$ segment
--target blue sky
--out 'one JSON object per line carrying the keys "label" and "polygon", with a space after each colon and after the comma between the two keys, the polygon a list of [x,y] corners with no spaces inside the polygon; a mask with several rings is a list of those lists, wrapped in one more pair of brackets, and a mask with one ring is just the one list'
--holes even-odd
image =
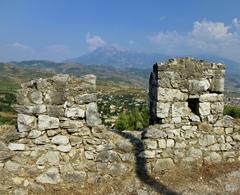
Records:
{"label": "blue sky", "polygon": [[240,49],[240,0],[120,0],[0,0],[0,61],[5,61],[31,59],[45,59],[59,61],[69,58],[76,57],[102,46],[114,46],[119,48],[147,52],[155,52],[170,55],[199,55],[203,54],[216,55],[240,62],[240,57],[239,53]]}

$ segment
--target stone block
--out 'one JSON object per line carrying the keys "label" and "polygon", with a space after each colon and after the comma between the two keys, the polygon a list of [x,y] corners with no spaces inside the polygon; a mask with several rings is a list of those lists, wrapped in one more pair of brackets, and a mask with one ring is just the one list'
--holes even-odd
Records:
{"label": "stone block", "polygon": [[30,98],[33,103],[38,104],[42,104],[43,102],[43,97],[42,92],[38,91],[32,91],[34,92],[30,93]]}
{"label": "stone block", "polygon": [[223,112],[224,106],[224,102],[214,102],[216,103],[212,103],[211,106],[211,110],[212,114],[222,114]]}
{"label": "stone block", "polygon": [[189,80],[189,92],[192,94],[199,93],[207,91],[210,87],[210,84],[208,80],[207,79],[204,79],[200,80]]}
{"label": "stone block", "polygon": [[187,94],[182,92],[178,89],[174,89],[164,88],[159,87],[157,90],[157,99],[159,102],[163,101],[167,102],[172,101],[186,101],[188,97],[188,95]]}
{"label": "stone block", "polygon": [[80,118],[85,118],[85,110],[82,108],[75,107],[71,108],[66,108],[65,112],[65,116],[69,118],[75,119]]}
{"label": "stone block", "polygon": [[88,103],[95,102],[97,101],[97,97],[96,94],[83,94],[75,96],[75,103],[80,104],[84,104]]}
{"label": "stone block", "polygon": [[188,116],[190,112],[190,110],[188,106],[188,103],[186,102],[176,102],[172,104],[172,116],[175,117],[184,116]]}
{"label": "stone block", "polygon": [[21,132],[29,131],[35,128],[36,128],[36,118],[34,116],[30,116],[25,114],[19,114],[16,116],[18,116],[17,120],[18,126],[18,131]]}
{"label": "stone block", "polygon": [[200,115],[207,116],[205,115],[209,115],[211,110],[210,109],[210,103],[209,102],[205,102],[203,103],[199,103],[199,111]]}
{"label": "stone block", "polygon": [[212,93],[208,93],[206,94],[200,95],[199,101],[202,102],[222,102],[224,101],[224,97],[223,94]]}
{"label": "stone block", "polygon": [[58,118],[47,116],[49,115],[39,115],[38,118],[38,129],[41,130],[54,129],[59,128],[60,125],[59,120]]}
{"label": "stone block", "polygon": [[211,82],[211,91],[216,92],[224,92],[224,78],[213,78]]}
{"label": "stone block", "polygon": [[171,103],[161,103],[157,102],[157,117],[160,118],[165,118],[169,116],[170,104]]}
{"label": "stone block", "polygon": [[161,150],[162,149],[166,148],[167,144],[166,146],[166,140],[164,139],[159,139],[158,142],[158,146]]}
{"label": "stone block", "polygon": [[173,168],[175,165],[172,159],[170,158],[166,158],[164,159],[158,159],[154,165],[153,170],[154,173],[161,172],[161,171]]}
{"label": "stone block", "polygon": [[57,167],[52,167],[50,168],[45,172],[37,177],[36,180],[37,182],[47,184],[55,184],[59,183],[61,179],[60,176],[59,171]]}
{"label": "stone block", "polygon": [[42,114],[46,112],[47,111],[46,106],[47,105],[14,105],[14,108],[16,112],[24,114],[31,114],[29,115],[36,114]]}
{"label": "stone block", "polygon": [[175,143],[176,142],[172,139],[167,139],[166,144],[167,147],[169,148],[174,147]]}
{"label": "stone block", "polygon": [[53,143],[57,145],[67,145],[69,142],[69,138],[67,136],[61,135],[57,135],[53,137],[51,141]]}
{"label": "stone block", "polygon": [[86,117],[86,121],[88,126],[92,127],[97,126],[101,124],[101,121],[100,116],[98,112],[97,105],[96,103],[89,103],[87,106]]}
{"label": "stone block", "polygon": [[147,149],[157,149],[157,141],[151,140],[144,140],[144,143]]}
{"label": "stone block", "polygon": [[9,149],[13,151],[24,151],[25,149],[25,144],[15,143],[10,143],[8,146]]}

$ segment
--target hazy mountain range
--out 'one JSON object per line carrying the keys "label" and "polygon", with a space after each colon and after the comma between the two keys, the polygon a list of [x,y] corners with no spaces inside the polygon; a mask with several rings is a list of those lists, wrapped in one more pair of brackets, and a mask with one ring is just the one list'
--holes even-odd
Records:
{"label": "hazy mountain range", "polygon": [[[79,57],[71,59],[66,60],[62,63],[58,63],[50,61],[36,60],[16,62],[7,63],[15,67],[26,67],[30,68],[43,69],[48,71],[52,71],[60,73],[64,73],[73,74],[78,76],[86,74],[96,74],[101,81],[116,82],[124,84],[128,83],[137,86],[148,86],[148,78],[152,68],[153,64],[158,61],[164,61],[172,57],[155,53],[144,53],[124,50],[118,49],[114,47],[103,47],[95,50]],[[196,56],[197,59],[203,59],[215,62],[220,62],[226,64],[226,87],[232,91],[235,90],[239,90],[240,86],[240,63],[227,59],[220,57],[203,55],[201,56]]]}

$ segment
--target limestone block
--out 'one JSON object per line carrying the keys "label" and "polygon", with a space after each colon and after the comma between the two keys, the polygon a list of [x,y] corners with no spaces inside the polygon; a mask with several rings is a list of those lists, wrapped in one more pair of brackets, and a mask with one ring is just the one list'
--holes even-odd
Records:
{"label": "limestone block", "polygon": [[39,165],[44,165],[45,162],[46,164],[46,162],[50,164],[48,165],[59,165],[59,152],[57,151],[48,151],[47,153],[42,155],[37,161],[36,164]]}
{"label": "limestone block", "polygon": [[163,88],[178,88],[179,86],[179,82],[181,81],[181,77],[180,77],[179,73],[171,71],[161,71],[159,72],[158,73],[158,86],[162,87]]}
{"label": "limestone block", "polygon": [[144,140],[144,144],[145,144],[147,149],[157,149],[157,141],[153,140]]}
{"label": "limestone block", "polygon": [[216,92],[224,92],[224,78],[213,78],[211,82],[211,91]]}
{"label": "limestone block", "polygon": [[38,91],[34,91],[30,94],[30,98],[33,103],[38,104],[42,104],[43,102],[43,97],[42,92]]}
{"label": "limestone block", "polygon": [[80,128],[84,126],[84,121],[82,120],[75,120],[67,119],[63,121],[61,121],[60,126],[60,127],[68,129],[75,129]]}
{"label": "limestone block", "polygon": [[198,93],[206,91],[210,88],[210,84],[208,80],[207,79],[204,79],[200,80],[189,80],[189,89],[190,93]]}
{"label": "limestone block", "polygon": [[181,117],[173,117],[172,120],[173,123],[178,124],[182,122]]}
{"label": "limestone block", "polygon": [[83,104],[87,103],[96,102],[97,100],[96,94],[92,93],[93,94],[84,94],[75,96],[75,102],[78,104]]}
{"label": "limestone block", "polygon": [[46,109],[46,105],[15,105],[14,107],[15,111],[19,113],[30,114],[42,114],[46,112],[47,111]]}
{"label": "limestone block", "polygon": [[158,145],[160,149],[162,149],[166,148],[167,144],[166,146],[166,140],[164,139],[159,139],[158,141]]}
{"label": "limestone block", "polygon": [[154,165],[153,170],[153,172],[160,172],[164,170],[173,168],[175,166],[173,160],[170,158],[166,158],[164,159],[158,159]]}
{"label": "limestone block", "polygon": [[62,151],[60,152],[65,152],[66,153],[71,151],[72,147],[70,144],[66,144],[68,145],[61,145],[57,146],[57,150]]}
{"label": "limestone block", "polygon": [[45,144],[50,143],[50,141],[46,134],[44,134],[44,135],[39,137],[34,140],[34,143],[40,145],[44,145]]}
{"label": "limestone block", "polygon": [[206,94],[200,95],[199,101],[202,102],[222,102],[224,101],[224,97],[223,94],[211,93]]}
{"label": "limestone block", "polygon": [[224,106],[224,102],[214,102],[216,103],[212,103],[211,106],[211,110],[212,114],[222,114],[223,112]]}
{"label": "limestone block", "polygon": [[42,132],[38,130],[34,130],[30,131],[30,132],[28,136],[29,138],[34,139],[40,136]]}
{"label": "limestone block", "polygon": [[64,115],[64,109],[62,105],[61,106],[55,105],[48,105],[47,108],[47,113],[49,116],[56,117],[63,117]]}
{"label": "limestone block", "polygon": [[165,118],[169,116],[170,104],[171,103],[161,103],[157,102],[157,117],[161,118]]}
{"label": "limestone block", "polygon": [[69,138],[67,136],[61,135],[57,135],[53,137],[51,141],[53,143],[57,145],[67,145],[69,142]]}
{"label": "limestone block", "polygon": [[59,119],[54,117],[51,117],[47,115],[39,115],[38,118],[38,129],[41,130],[54,129],[59,128]]}
{"label": "limestone block", "polygon": [[159,129],[155,128],[149,128],[145,131],[147,132],[143,135],[147,138],[156,138],[154,139],[161,138],[166,138],[167,136],[167,134],[163,131]]}
{"label": "limestone block", "polygon": [[50,168],[45,172],[37,177],[36,180],[36,181],[40,183],[51,184],[56,184],[60,182],[60,176],[59,171],[57,167],[52,167]]}
{"label": "limestone block", "polygon": [[233,121],[234,120],[233,117],[226,115],[223,117],[223,125],[224,127],[228,127],[232,128],[234,126]]}
{"label": "limestone block", "polygon": [[193,122],[200,122],[200,117],[192,113],[189,115],[189,119]]}
{"label": "limestone block", "polygon": [[214,135],[205,135],[199,140],[199,144],[202,146],[207,146],[212,145],[216,143],[216,140]]}
{"label": "limestone block", "polygon": [[224,128],[222,127],[214,127],[213,131],[215,131],[213,132],[219,135],[223,135],[225,132],[224,133]]}
{"label": "limestone block", "polygon": [[18,126],[18,131],[21,132],[30,131],[30,130],[35,128],[36,126],[36,118],[34,116],[30,116],[25,114],[18,114],[17,120]]}
{"label": "limestone block", "polygon": [[84,118],[85,116],[85,110],[82,108],[74,107],[72,108],[66,108],[65,113],[65,115],[66,117],[75,119],[78,118]]}
{"label": "limestone block", "polygon": [[96,103],[89,103],[87,106],[86,117],[86,121],[88,125],[88,126],[92,127],[97,126],[101,124],[101,121],[100,116],[98,112],[97,105]]}
{"label": "limestone block", "polygon": [[157,90],[157,99],[159,102],[163,101],[167,102],[172,101],[183,101],[187,100],[188,96],[187,94],[182,92],[178,89],[174,89],[164,88],[159,87]]}
{"label": "limestone block", "polygon": [[228,134],[234,133],[233,132],[233,128],[225,128],[225,133]]}
{"label": "limestone block", "polygon": [[199,111],[200,115],[201,115],[205,116],[210,114],[210,103],[209,102],[205,102],[203,103],[199,103]]}
{"label": "limestone block", "polygon": [[15,143],[10,143],[8,146],[9,149],[13,151],[24,151],[25,149],[25,144]]}
{"label": "limestone block", "polygon": [[66,96],[64,92],[62,91],[56,91],[51,90],[47,91],[44,95],[44,102],[48,104],[59,105],[63,105],[67,99],[66,100]]}
{"label": "limestone block", "polygon": [[188,107],[188,103],[186,102],[176,102],[172,104],[172,115],[173,117],[184,116],[188,116],[190,112],[190,109]]}
{"label": "limestone block", "polygon": [[139,157],[145,158],[149,159],[147,158],[155,158],[156,154],[156,151],[154,150],[146,150],[142,152],[139,154]]}
{"label": "limestone block", "polygon": [[169,148],[174,147],[175,143],[176,142],[172,139],[167,139],[166,146]]}

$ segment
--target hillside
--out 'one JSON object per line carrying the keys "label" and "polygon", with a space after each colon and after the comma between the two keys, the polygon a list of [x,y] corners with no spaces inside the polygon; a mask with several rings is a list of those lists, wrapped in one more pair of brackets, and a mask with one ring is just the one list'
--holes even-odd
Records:
{"label": "hillside", "polygon": [[[115,65],[112,66],[108,65],[85,65],[77,63],[59,63],[47,61],[39,61],[35,60],[33,61],[11,62],[13,73],[16,68],[19,72],[23,67],[23,73],[25,70],[27,75],[28,70],[34,72],[43,72],[48,71],[46,72],[64,73],[79,76],[87,74],[94,74],[97,76],[98,80],[97,79],[98,84],[109,85],[115,85],[113,84],[121,85],[125,85],[135,87],[142,87],[146,89],[148,88],[148,81],[150,73],[152,68],[152,64],[148,66],[145,63],[145,67],[149,67],[145,69],[125,67],[126,68],[120,68]],[[212,57],[216,62],[221,62],[226,64],[225,87],[227,93],[240,93],[240,66],[238,63],[228,60],[222,58]],[[202,55],[201,59],[210,59],[211,57],[203,56]],[[2,63],[0,66],[7,65]],[[4,74],[5,70],[2,71]]]}

